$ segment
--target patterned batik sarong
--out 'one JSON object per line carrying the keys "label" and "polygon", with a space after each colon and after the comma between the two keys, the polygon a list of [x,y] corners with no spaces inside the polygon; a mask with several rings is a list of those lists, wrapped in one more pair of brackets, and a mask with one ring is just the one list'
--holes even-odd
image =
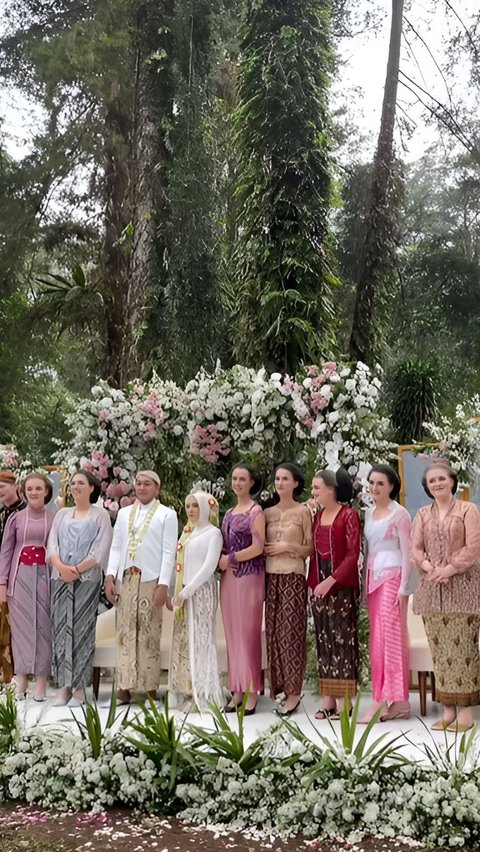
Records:
{"label": "patterned batik sarong", "polygon": [[92,667],[95,645],[95,632],[102,573],[99,568],[88,580],[66,583],[58,579],[53,579],[51,583],[51,602],[53,649],[53,677],[58,687],[84,688],[92,684]]}
{"label": "patterned batik sarong", "polygon": [[436,701],[447,706],[472,706],[480,704],[480,661],[479,644],[480,616],[456,614],[433,614],[423,618],[433,662],[436,688]]}
{"label": "patterned batik sarong", "polygon": [[50,581],[49,570],[45,565],[33,566],[20,563],[15,580],[14,593],[9,599],[9,609],[11,621],[12,645],[15,673],[48,677],[51,673],[52,663],[52,628],[50,614]]}
{"label": "patterned batik sarong", "polygon": [[10,621],[7,603],[0,603],[0,683],[10,683],[13,675],[13,665],[11,647],[11,638]]}
{"label": "patterned batik sarong", "polygon": [[[359,660],[357,632],[358,604],[359,591],[341,586],[325,598],[312,597],[312,606],[317,652],[320,694],[340,698],[355,696],[357,687]],[[331,560],[319,558],[319,582],[331,575]]]}
{"label": "patterned batik sarong", "polygon": [[161,645],[162,609],[153,605],[154,596],[158,584],[156,580],[141,583],[141,574],[128,570],[124,573],[117,612],[117,688],[134,692],[148,692],[156,690],[159,686],[161,674]]}
{"label": "patterned batik sarong", "polygon": [[307,594],[305,577],[301,574],[282,574],[266,573],[266,595],[265,616],[267,652],[269,671],[270,694],[273,699],[281,693],[288,695],[302,694],[306,660]]}

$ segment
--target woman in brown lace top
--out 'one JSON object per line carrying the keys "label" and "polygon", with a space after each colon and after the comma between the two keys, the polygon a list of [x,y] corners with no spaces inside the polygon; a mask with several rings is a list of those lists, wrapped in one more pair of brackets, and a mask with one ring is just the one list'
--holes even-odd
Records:
{"label": "woman in brown lace top", "polygon": [[433,661],[438,700],[443,706],[443,718],[432,727],[436,730],[464,731],[473,726],[472,706],[480,704],[480,664],[479,643],[480,621],[480,568],[477,563],[480,552],[480,515],[474,503],[456,500],[457,475],[446,461],[436,461],[426,469],[422,481],[423,487],[434,503],[419,510],[414,521],[412,545],[412,559],[419,570],[420,580],[414,599],[414,611],[423,617]]}

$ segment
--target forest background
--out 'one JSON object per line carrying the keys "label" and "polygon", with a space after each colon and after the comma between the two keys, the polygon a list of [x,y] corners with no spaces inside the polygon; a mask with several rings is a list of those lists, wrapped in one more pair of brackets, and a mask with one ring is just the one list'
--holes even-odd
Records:
{"label": "forest background", "polygon": [[[0,47],[1,91],[28,101],[37,120],[28,128],[28,152],[14,157],[0,134],[0,442],[13,443],[36,464],[51,462],[58,440],[68,440],[66,420],[99,377],[118,387],[153,374],[185,384],[202,366],[211,372],[217,362],[289,372],[324,359],[380,362],[385,372],[383,402],[399,442],[422,438],[422,422],[477,392],[480,363],[480,251],[479,14],[474,4],[435,0],[420,3],[332,0],[4,0]],[[384,105],[376,131],[369,134],[361,120],[361,91],[347,84],[347,55],[377,31],[387,15],[392,21]],[[443,29],[432,34],[428,23],[442,6]],[[426,140],[424,152],[412,160],[419,134]],[[435,69],[436,85],[432,86],[426,68]]]}

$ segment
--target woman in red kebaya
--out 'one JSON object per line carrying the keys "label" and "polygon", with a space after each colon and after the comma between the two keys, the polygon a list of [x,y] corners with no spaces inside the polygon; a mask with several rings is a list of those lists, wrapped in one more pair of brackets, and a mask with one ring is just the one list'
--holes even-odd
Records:
{"label": "woman in red kebaya", "polygon": [[318,471],[312,480],[312,494],[319,509],[315,516],[313,524],[313,551],[310,563],[308,585],[313,593],[311,598],[317,650],[320,693],[323,697],[323,705],[316,715],[316,719],[337,718],[345,702],[355,696],[358,676],[358,656],[357,623],[359,596],[359,571],[358,567],[361,538],[361,528],[357,512],[345,504],[351,500],[353,493],[352,481],[346,471],[340,468],[336,473],[330,470]]}

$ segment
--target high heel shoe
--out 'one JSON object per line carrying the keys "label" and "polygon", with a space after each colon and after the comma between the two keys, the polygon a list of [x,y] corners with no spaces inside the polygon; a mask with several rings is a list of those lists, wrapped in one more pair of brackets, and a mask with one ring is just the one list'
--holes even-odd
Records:
{"label": "high heel shoe", "polygon": [[246,716],[250,716],[255,714],[256,710],[256,704],[254,707],[249,709],[247,707],[245,710],[243,715]]}
{"label": "high heel shoe", "polygon": [[19,692],[15,693],[15,700],[19,702],[24,702],[27,698],[27,691],[23,692]]}
{"label": "high heel shoe", "polygon": [[291,709],[284,710],[281,706],[273,709],[273,713],[280,717],[288,717],[294,714],[298,709],[301,703],[302,699],[301,697],[293,708],[289,708]]}
{"label": "high heel shoe", "polygon": [[227,702],[223,708],[223,712],[226,713],[234,713],[237,711],[238,705],[235,703]]}

